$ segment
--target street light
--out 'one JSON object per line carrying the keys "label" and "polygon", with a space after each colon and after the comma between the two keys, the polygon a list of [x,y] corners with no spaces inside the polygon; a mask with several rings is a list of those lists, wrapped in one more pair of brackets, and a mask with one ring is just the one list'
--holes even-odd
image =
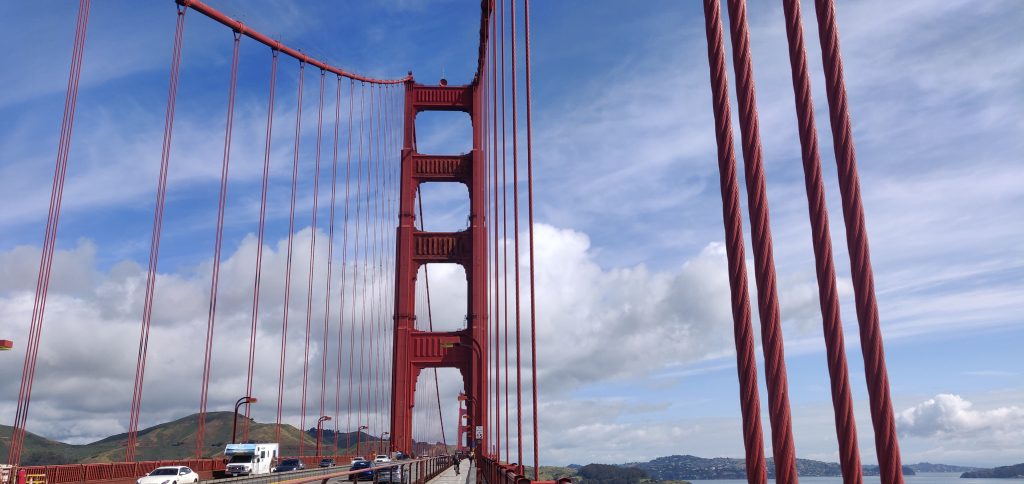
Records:
{"label": "street light", "polygon": [[365,429],[368,429],[368,426],[363,425],[365,426],[359,426],[357,430],[357,441],[356,456],[361,457],[360,449],[361,441],[361,431]]}
{"label": "street light", "polygon": [[384,438],[386,435],[390,435],[390,432],[383,432],[380,437],[380,441],[378,454],[379,453],[383,453],[383,444]]}
{"label": "street light", "polygon": [[321,416],[317,422],[317,431],[316,452],[316,456],[319,457],[320,455],[320,448],[322,432],[322,424],[324,421],[328,421],[332,419],[330,416]]}
{"label": "street light", "polygon": [[239,399],[236,402],[234,409],[234,413],[232,431],[232,437],[231,442],[234,443],[236,442],[236,437],[237,421],[238,411],[239,407],[243,404],[249,404],[257,402],[257,398],[249,396],[244,396]]}

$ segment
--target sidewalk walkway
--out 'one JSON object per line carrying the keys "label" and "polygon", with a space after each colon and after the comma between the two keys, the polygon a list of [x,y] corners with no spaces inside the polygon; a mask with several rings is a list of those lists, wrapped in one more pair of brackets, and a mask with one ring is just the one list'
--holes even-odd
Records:
{"label": "sidewalk walkway", "polygon": [[460,472],[457,476],[455,473],[454,467],[450,467],[429,482],[428,484],[476,484],[476,470],[474,465],[467,459],[461,459],[459,468]]}

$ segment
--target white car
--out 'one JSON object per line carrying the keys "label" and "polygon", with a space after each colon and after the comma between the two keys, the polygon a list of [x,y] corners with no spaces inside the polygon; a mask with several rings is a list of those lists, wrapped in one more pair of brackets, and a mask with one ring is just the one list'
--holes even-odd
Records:
{"label": "white car", "polygon": [[373,462],[376,463],[387,463],[391,462],[391,460],[387,455],[379,454],[377,455],[376,455]]}
{"label": "white car", "polygon": [[182,484],[195,483],[199,481],[199,475],[188,467],[182,466],[168,466],[164,467],[159,467],[137,480],[137,484]]}

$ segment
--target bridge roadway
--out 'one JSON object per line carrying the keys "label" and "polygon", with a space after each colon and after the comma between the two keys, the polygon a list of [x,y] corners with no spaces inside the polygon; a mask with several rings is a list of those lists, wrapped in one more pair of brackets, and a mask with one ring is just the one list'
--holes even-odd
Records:
{"label": "bridge roadway", "polygon": [[[467,480],[467,475],[472,474],[470,465],[464,459],[460,467],[460,474],[456,475],[448,457],[436,457],[410,460],[394,461],[391,465],[375,467],[373,484],[390,481],[377,481],[379,471],[391,468],[400,468],[401,484],[475,484],[475,479]],[[219,484],[270,484],[274,483],[291,484],[339,484],[350,481],[351,475],[365,472],[365,470],[348,471],[349,464],[332,468],[317,468],[281,473],[273,473],[250,476],[232,477],[200,481],[204,482],[215,482]]]}

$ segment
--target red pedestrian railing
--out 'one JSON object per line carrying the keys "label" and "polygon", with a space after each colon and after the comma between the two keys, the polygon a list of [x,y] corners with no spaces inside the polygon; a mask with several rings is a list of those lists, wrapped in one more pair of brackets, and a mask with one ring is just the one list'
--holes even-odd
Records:
{"label": "red pedestrian railing", "polygon": [[572,484],[572,479],[568,477],[560,478],[556,480],[531,480],[523,475],[524,470],[522,466],[512,463],[501,463],[485,457],[477,459],[479,467],[479,477],[483,479],[487,484]]}

